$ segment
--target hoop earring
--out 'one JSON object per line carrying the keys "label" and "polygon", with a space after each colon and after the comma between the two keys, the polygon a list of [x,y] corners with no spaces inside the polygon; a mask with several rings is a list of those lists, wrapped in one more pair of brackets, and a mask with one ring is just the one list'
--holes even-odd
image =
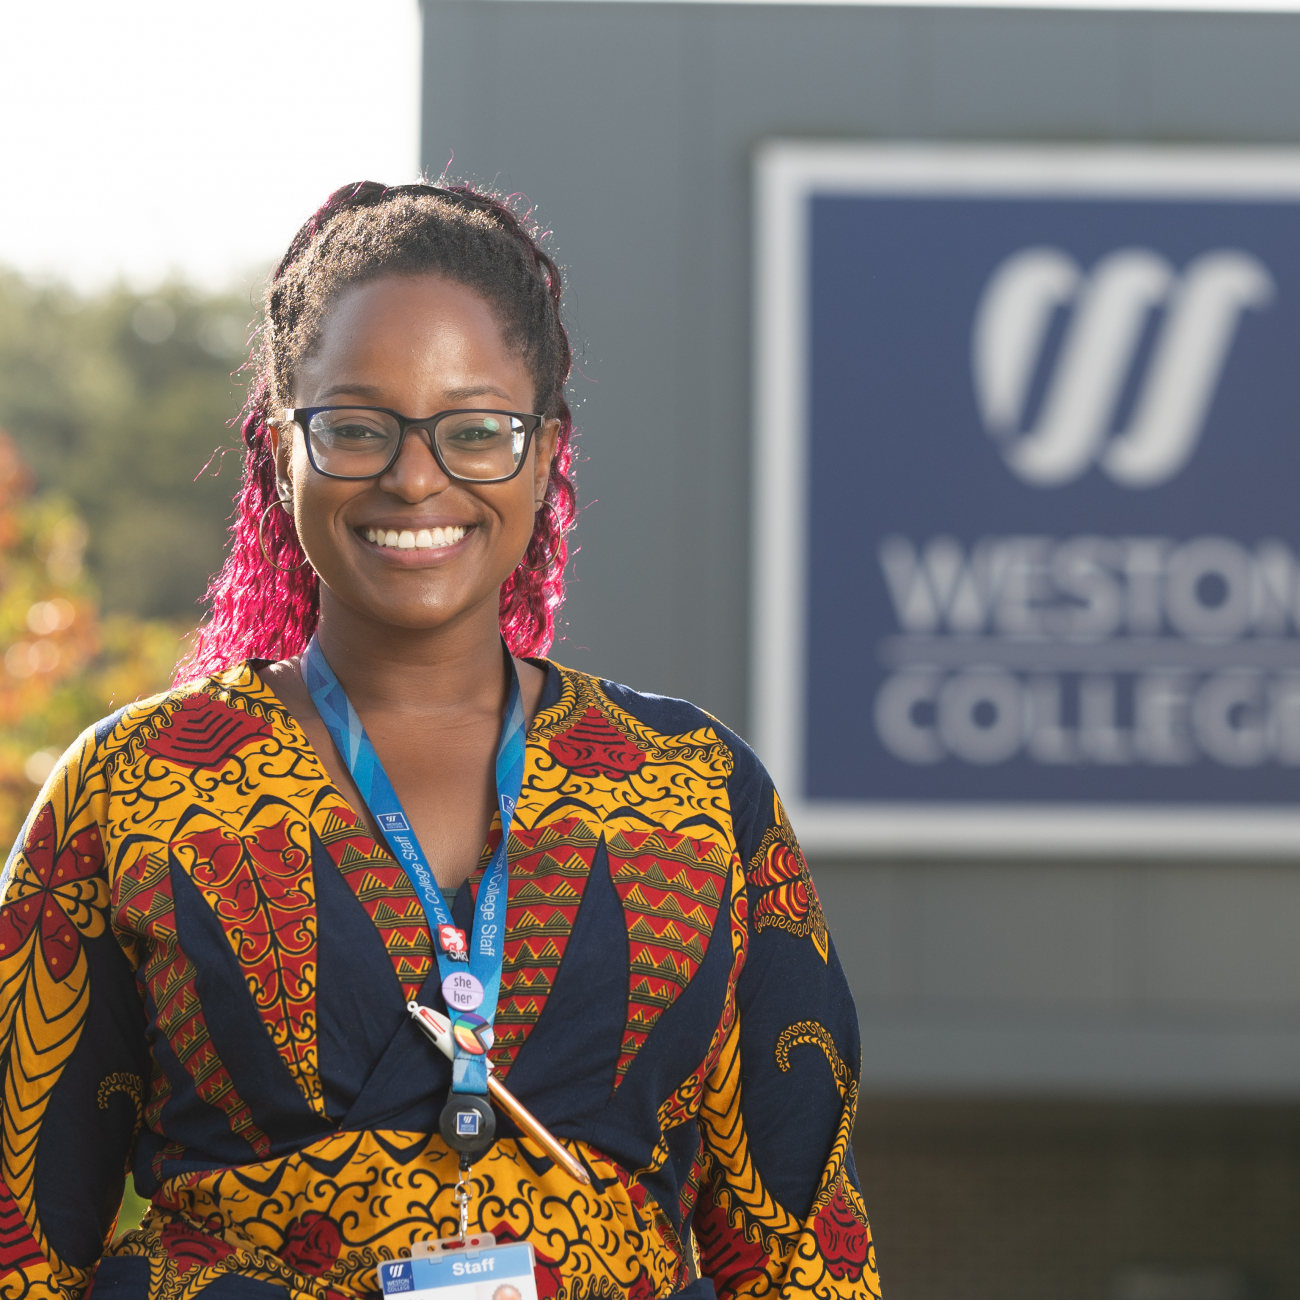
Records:
{"label": "hoop earring", "polygon": [[[549,568],[556,558],[561,547],[565,543],[561,532],[553,549],[542,564],[535,566],[530,566],[522,562],[516,567],[528,572],[543,572]],[[549,501],[543,501],[542,506],[554,516],[554,509]]]}
{"label": "hoop earring", "polygon": [[260,515],[257,528],[257,535],[261,551],[268,564],[277,571],[283,573],[291,573],[297,571],[309,563],[308,559],[304,555],[304,559],[299,565],[287,567],[276,564],[269,554],[264,539],[263,533],[266,516],[272,508],[278,505],[283,509],[283,503],[277,498],[270,502]]}

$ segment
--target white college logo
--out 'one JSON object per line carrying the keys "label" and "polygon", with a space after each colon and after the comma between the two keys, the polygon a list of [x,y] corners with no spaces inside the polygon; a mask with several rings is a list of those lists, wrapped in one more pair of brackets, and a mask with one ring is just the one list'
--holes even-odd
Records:
{"label": "white college logo", "polygon": [[[1011,255],[991,275],[976,312],[972,344],[975,390],[985,428],[1002,443],[1007,465],[1024,481],[1040,488],[1068,484],[1095,463],[1116,483],[1131,489],[1156,487],[1179,473],[1193,452],[1244,310],[1268,306],[1276,293],[1272,276],[1256,257],[1235,249],[1212,250],[1194,259],[1180,275],[1161,255],[1144,248],[1123,248],[1104,257],[1086,274],[1065,251],[1036,246]],[[1034,426],[1021,433],[1030,391],[1055,312],[1072,308],[1060,350]],[[1166,309],[1127,427],[1111,436],[1112,422],[1152,310]]]}

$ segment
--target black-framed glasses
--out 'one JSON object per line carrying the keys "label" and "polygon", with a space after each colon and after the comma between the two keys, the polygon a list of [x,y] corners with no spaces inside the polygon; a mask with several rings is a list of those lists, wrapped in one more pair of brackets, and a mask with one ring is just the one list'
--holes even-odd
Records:
{"label": "black-framed glasses", "polygon": [[437,463],[450,478],[471,482],[504,482],[514,477],[523,466],[530,441],[545,419],[537,414],[475,408],[446,410],[424,418],[409,418],[387,408],[348,406],[284,409],[282,419],[303,429],[308,456],[314,470],[328,478],[363,479],[383,476],[394,464],[410,429],[424,429]]}

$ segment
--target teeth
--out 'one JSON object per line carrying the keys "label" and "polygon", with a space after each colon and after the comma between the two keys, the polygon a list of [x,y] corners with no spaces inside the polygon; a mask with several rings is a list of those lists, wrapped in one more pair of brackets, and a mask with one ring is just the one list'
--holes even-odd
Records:
{"label": "teeth", "polygon": [[365,529],[365,536],[368,541],[381,547],[400,549],[437,549],[457,543],[465,537],[467,530],[463,525],[442,528],[397,531],[392,529]]}

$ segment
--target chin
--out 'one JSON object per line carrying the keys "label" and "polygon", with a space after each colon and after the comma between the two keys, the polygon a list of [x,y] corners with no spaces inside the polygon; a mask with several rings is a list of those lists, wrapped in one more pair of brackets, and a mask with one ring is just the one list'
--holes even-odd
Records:
{"label": "chin", "polygon": [[494,615],[498,602],[497,587],[488,594],[439,591],[433,598],[414,596],[408,592],[390,591],[366,602],[363,612],[372,620],[411,632],[434,632],[479,613],[485,602],[490,601]]}

